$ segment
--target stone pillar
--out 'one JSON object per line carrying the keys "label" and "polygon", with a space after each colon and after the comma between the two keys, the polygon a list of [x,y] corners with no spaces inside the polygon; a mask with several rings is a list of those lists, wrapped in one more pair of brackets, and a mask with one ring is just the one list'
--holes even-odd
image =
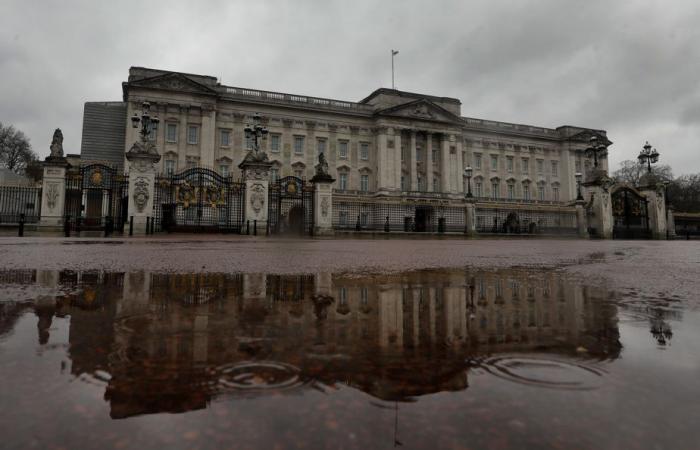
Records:
{"label": "stone pillar", "polygon": [[332,220],[333,214],[332,187],[335,180],[330,175],[317,173],[311,180],[314,185],[314,225],[313,234],[317,236],[328,235],[334,235]]}
{"label": "stone pillar", "polygon": [[591,216],[588,222],[589,227],[596,231],[594,237],[605,239],[611,239],[613,234],[613,219],[611,195],[609,191],[612,181],[605,175],[594,176],[592,181],[583,183],[591,197]]}
{"label": "stone pillar", "polygon": [[402,190],[401,184],[402,170],[402,133],[401,129],[396,129],[396,127],[393,131],[394,147],[394,171],[395,169],[393,187],[398,191]]}
{"label": "stone pillar", "polygon": [[156,164],[161,158],[153,144],[146,142],[136,142],[126,154],[129,171],[128,206],[128,221],[133,217],[133,230],[134,234],[145,234],[147,221],[150,218],[154,216],[154,199]]}
{"label": "stone pillar", "polygon": [[472,198],[465,198],[465,234],[470,237],[475,236],[476,232],[475,200],[472,196]]}
{"label": "stone pillar", "polygon": [[426,174],[427,192],[433,192],[433,170],[432,147],[432,132],[426,132],[426,159],[425,157],[426,165]]}
{"label": "stone pillar", "polygon": [[206,167],[214,169],[216,134],[216,109],[212,106],[206,105],[202,108],[201,127],[200,162],[200,166]]}
{"label": "stone pillar", "polygon": [[392,174],[391,171],[392,162],[387,144],[387,128],[379,128],[376,141],[377,143],[376,155],[377,161],[377,192],[385,192],[390,190]]}
{"label": "stone pillar", "polygon": [[449,149],[449,136],[443,133],[441,143],[440,176],[441,186],[441,191],[445,193],[450,192],[450,167],[449,162],[450,158]]}
{"label": "stone pillar", "polygon": [[255,221],[257,221],[257,229],[259,234],[263,234],[267,228],[268,217],[269,181],[270,172],[272,165],[269,161],[265,153],[259,151],[257,155],[250,150],[239,166],[242,172],[242,176],[245,183],[244,228],[249,220],[252,231]]}
{"label": "stone pillar", "polygon": [[667,235],[668,239],[675,239],[676,235],[675,230],[675,222],[673,208],[669,205],[667,208],[667,217],[666,221],[667,225]]}
{"label": "stone pillar", "polygon": [[64,221],[64,214],[66,183],[65,181],[66,171],[69,165],[64,157],[47,157],[44,164],[44,170],[42,187],[41,210],[41,215],[39,226],[44,229],[62,229]]}
{"label": "stone pillar", "polygon": [[649,228],[652,234],[652,239],[666,239],[667,222],[666,215],[666,210],[663,184],[659,183],[660,184],[651,184],[640,188],[640,191],[647,197],[647,209],[649,224]]}
{"label": "stone pillar", "polygon": [[576,213],[577,233],[579,237],[584,238],[588,238],[588,227],[586,217],[585,206],[585,202],[582,200],[577,200],[575,205],[576,209]]}
{"label": "stone pillar", "polygon": [[409,191],[418,191],[418,189],[417,157],[416,138],[416,130],[410,130],[410,159],[409,163],[410,183]]}

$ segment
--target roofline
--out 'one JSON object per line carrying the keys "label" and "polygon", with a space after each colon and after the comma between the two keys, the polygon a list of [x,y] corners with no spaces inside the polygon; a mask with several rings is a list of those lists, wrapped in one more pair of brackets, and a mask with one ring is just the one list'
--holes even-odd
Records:
{"label": "roofline", "polygon": [[404,95],[404,96],[420,98],[426,98],[434,101],[454,103],[460,105],[462,104],[461,100],[455,98],[447,97],[443,97],[416,93],[407,91],[403,91],[395,89],[385,88],[378,88],[363,99],[357,102],[363,104],[373,97],[382,93],[386,93],[397,94],[400,96]]}

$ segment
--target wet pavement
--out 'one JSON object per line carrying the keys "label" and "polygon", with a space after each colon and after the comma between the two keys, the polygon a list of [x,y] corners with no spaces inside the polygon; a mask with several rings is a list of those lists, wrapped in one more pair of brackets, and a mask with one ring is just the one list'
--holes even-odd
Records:
{"label": "wet pavement", "polygon": [[323,240],[316,241],[174,236],[162,239],[123,239],[0,238],[0,423],[3,448],[394,448],[683,448],[698,448],[700,407],[700,244],[680,242],[485,240],[481,241]]}

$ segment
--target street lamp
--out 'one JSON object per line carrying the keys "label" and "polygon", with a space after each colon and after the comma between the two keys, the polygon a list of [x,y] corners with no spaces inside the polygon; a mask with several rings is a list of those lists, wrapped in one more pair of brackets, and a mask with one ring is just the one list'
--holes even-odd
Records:
{"label": "street lamp", "polygon": [[268,132],[267,128],[261,125],[261,117],[259,113],[255,113],[253,117],[254,125],[247,124],[244,130],[245,132],[246,139],[253,139],[253,149],[256,155],[257,155],[259,151],[260,139],[266,139]]}
{"label": "street lamp", "polygon": [[651,164],[653,163],[657,163],[659,159],[659,154],[656,149],[651,146],[648,141],[647,141],[639,155],[638,158],[640,164],[647,164],[648,173],[652,173]]}
{"label": "street lamp", "polygon": [[469,165],[465,167],[464,172],[465,175],[467,179],[467,187],[468,189],[466,194],[466,198],[472,198],[473,196],[471,190],[471,185],[470,181],[472,176],[473,171],[472,167]]}
{"label": "street lamp", "polygon": [[583,200],[582,191],[581,192],[582,173],[578,172],[575,173],[575,177],[577,184],[577,199],[575,200]]}
{"label": "street lamp", "polygon": [[140,118],[138,113],[135,113],[131,118],[133,128],[139,128],[139,123],[141,126],[140,135],[141,139],[144,144],[148,142],[148,136],[151,131],[155,133],[158,127],[159,121],[159,117],[151,117],[150,112],[150,103],[146,101],[142,103],[142,112]]}
{"label": "street lamp", "polygon": [[584,150],[588,156],[592,155],[594,160],[594,169],[597,169],[598,165],[598,158],[605,156],[607,150],[607,146],[602,141],[601,143],[597,135],[593,135],[589,140],[590,146]]}

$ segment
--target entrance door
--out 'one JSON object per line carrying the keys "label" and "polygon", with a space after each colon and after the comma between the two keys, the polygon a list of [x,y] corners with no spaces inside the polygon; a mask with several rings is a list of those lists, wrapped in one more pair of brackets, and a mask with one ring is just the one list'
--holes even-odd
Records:
{"label": "entrance door", "polygon": [[422,232],[431,231],[430,229],[432,214],[432,207],[417,207],[415,213],[415,232]]}
{"label": "entrance door", "polygon": [[649,239],[651,236],[648,223],[647,204],[647,200],[632,189],[627,187],[622,187],[611,194],[614,224],[613,229],[613,238],[624,239]]}

